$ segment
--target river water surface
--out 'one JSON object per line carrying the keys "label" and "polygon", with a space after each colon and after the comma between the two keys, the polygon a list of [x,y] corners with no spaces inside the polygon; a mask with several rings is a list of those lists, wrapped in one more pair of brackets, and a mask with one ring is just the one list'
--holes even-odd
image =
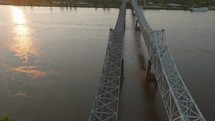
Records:
{"label": "river water surface", "polygon": [[[102,66],[106,49],[109,31],[110,27],[114,27],[118,14],[118,9],[71,8],[28,7],[0,6],[0,108],[0,116],[8,115],[14,121],[87,121],[96,93],[96,89]],[[145,15],[152,28],[161,29],[165,29],[166,33],[167,42],[171,50],[177,66],[187,86],[200,109],[205,117],[209,121],[215,119],[215,108],[214,104],[215,100],[214,86],[215,82],[215,31],[215,11],[210,11],[203,13],[192,13],[188,11],[184,11],[146,10]],[[145,48],[141,35],[134,27],[134,18],[128,8],[126,16],[126,27],[124,45],[124,80],[122,85],[120,107],[120,121],[167,121],[167,117],[160,94],[155,83],[147,83],[144,78],[145,60],[144,55],[146,55]]]}

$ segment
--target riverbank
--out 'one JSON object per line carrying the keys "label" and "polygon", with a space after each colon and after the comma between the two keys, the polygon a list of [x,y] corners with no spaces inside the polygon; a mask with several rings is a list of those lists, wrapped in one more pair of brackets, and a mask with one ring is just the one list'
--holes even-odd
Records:
{"label": "riverbank", "polygon": [[[17,4],[9,2],[0,2],[0,5],[7,5],[20,6],[24,6],[39,7],[83,7],[98,8],[119,8],[119,5],[111,5],[107,6],[101,5],[96,5],[83,3],[73,4],[72,5],[66,4],[43,4],[45,3],[41,4]],[[163,6],[155,5],[153,6],[143,6],[143,9],[156,10],[183,10],[187,11],[185,10],[191,10],[187,7],[177,7]],[[127,8],[131,9],[132,8],[130,4],[127,4]],[[209,7],[209,10],[215,10],[215,7]]]}

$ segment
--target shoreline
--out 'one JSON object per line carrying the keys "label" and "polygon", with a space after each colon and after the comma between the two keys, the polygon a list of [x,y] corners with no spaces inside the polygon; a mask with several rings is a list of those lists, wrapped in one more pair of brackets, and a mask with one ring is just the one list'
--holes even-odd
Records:
{"label": "shoreline", "polygon": [[[28,5],[30,4],[23,5],[11,3],[0,3],[0,5],[4,5],[2,6],[6,5],[17,6],[32,7],[59,7],[74,8],[78,7],[83,8],[101,8],[105,9],[114,8],[119,8],[119,6],[114,5],[107,7],[105,7],[101,5],[96,5],[98,6],[92,5],[70,5],[72,6],[64,5],[50,5],[46,4],[34,5]],[[155,6],[143,6],[143,9],[148,10],[180,10],[189,11],[190,9],[186,7],[171,7]],[[131,5],[129,5],[131,4],[127,5],[127,9],[132,9]],[[215,10],[215,9],[210,9],[209,7],[209,10]]]}

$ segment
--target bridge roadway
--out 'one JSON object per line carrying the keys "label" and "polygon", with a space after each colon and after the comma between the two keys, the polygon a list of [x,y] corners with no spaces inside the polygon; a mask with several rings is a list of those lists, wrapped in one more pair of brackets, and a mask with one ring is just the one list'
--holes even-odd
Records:
{"label": "bridge roadway", "polygon": [[[137,0],[131,0],[131,4],[135,13],[140,30],[142,34],[149,54],[148,73],[151,68],[156,78],[162,98],[165,106],[169,121],[205,121],[205,119],[194,101],[178,71],[172,56],[168,47],[165,43],[166,40],[164,30],[153,30],[149,25],[146,20],[144,16],[142,7],[137,5]],[[97,95],[94,102],[88,121],[118,121],[118,114],[120,90],[120,86],[123,75],[123,39],[125,27],[126,1],[122,0],[116,25],[114,29],[110,29],[109,35],[109,39],[104,62],[102,71],[99,83],[97,89]]]}
{"label": "bridge roadway", "polygon": [[125,27],[126,4],[126,0],[123,0],[121,4],[121,5],[118,17],[117,22],[114,29],[110,29],[109,35],[109,39],[107,47],[106,52],[105,58],[101,75],[99,83],[97,89],[97,95],[94,101],[93,107],[89,117],[88,121],[117,121],[118,119],[119,98],[120,94],[120,86],[123,75],[123,39]]}

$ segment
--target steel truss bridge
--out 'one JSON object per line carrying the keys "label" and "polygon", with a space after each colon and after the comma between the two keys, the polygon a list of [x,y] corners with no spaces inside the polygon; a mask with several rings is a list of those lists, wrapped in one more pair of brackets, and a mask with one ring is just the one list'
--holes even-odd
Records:
{"label": "steel truss bridge", "polygon": [[[143,12],[143,7],[138,5],[136,0],[130,0],[131,4],[136,16],[136,21],[144,39],[145,44],[148,51],[149,57],[148,67],[147,72],[149,76],[151,68],[155,76],[162,98],[168,117],[168,121],[206,121],[191,95],[188,90],[180,75],[176,66],[174,60],[168,47],[166,44],[165,31],[163,30],[154,30],[150,27],[145,18]],[[100,80],[98,84],[97,91],[97,95],[94,101],[92,109],[88,121],[118,121],[118,114],[120,94],[120,85],[123,78],[123,39],[125,27],[126,4],[126,0],[122,0],[116,25],[114,29],[110,29],[109,35],[109,39]]]}

